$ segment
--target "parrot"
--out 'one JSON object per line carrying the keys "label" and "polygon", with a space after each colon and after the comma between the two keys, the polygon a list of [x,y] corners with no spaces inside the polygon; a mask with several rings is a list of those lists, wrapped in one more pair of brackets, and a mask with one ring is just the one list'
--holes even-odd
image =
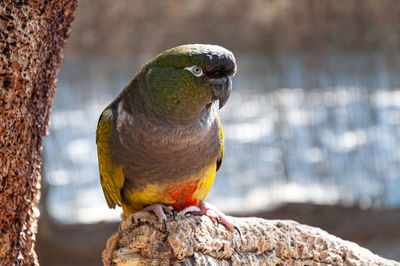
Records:
{"label": "parrot", "polygon": [[164,225],[164,229],[167,233],[167,215],[172,216],[176,219],[176,213],[194,205],[198,210],[189,212],[190,215],[205,215],[211,218],[214,223],[222,224],[231,231],[240,231],[225,214],[215,206],[204,201],[214,181],[217,171],[221,166],[224,153],[224,139],[218,110],[226,104],[232,89],[232,79],[237,71],[236,60],[232,52],[218,45],[202,44],[187,44],[172,48],[161,53],[146,63],[114,100],[104,109],[99,118],[96,133],[97,151],[101,185],[109,208],[122,207],[124,217],[141,210],[153,212]]}

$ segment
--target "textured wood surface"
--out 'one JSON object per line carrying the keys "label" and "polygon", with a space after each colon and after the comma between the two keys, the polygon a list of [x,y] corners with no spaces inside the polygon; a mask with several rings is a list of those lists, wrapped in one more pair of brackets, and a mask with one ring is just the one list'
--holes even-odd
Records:
{"label": "textured wood surface", "polygon": [[40,196],[41,160],[42,140],[46,133],[51,105],[55,90],[56,78],[61,62],[61,52],[66,40],[73,17],[72,14],[76,5],[76,0],[43,1],[39,0],[23,1],[2,0],[0,4],[0,265],[28,265],[37,264],[37,260],[34,247],[38,213],[35,206]]}
{"label": "textured wood surface", "polygon": [[151,213],[139,212],[129,216],[120,223],[119,230],[108,239],[106,248],[102,255],[104,265],[241,265],[363,265],[400,265],[396,262],[382,258],[376,255],[352,242],[346,241],[332,235],[318,228],[300,224],[289,220],[267,220],[259,218],[232,218],[241,230],[242,234],[228,232],[222,225],[216,225],[207,216],[193,217],[178,216],[177,222],[170,219],[168,223],[169,233],[164,233],[161,225]]}

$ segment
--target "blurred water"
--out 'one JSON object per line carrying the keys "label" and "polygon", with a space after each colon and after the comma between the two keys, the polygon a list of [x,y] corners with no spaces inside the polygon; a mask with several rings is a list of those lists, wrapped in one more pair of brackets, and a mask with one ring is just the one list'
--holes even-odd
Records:
{"label": "blurred water", "polygon": [[[325,204],[359,204],[363,207],[394,207],[400,205],[400,80],[397,74],[399,57],[391,56],[389,61],[380,55],[342,55],[320,56],[282,56],[273,58],[264,56],[238,56],[238,73],[234,80],[234,90],[228,103],[220,112],[227,146],[224,160],[208,199],[225,211],[251,211],[269,208],[287,202],[311,202]],[[103,109],[131,79],[143,62],[132,58],[117,59],[65,58],[59,77],[58,87],[53,106],[49,136],[45,138],[44,153],[44,177],[49,186],[47,205],[51,215],[60,222],[92,222],[119,218],[121,210],[109,210],[105,202],[99,182],[95,141],[95,133],[98,117]]]}

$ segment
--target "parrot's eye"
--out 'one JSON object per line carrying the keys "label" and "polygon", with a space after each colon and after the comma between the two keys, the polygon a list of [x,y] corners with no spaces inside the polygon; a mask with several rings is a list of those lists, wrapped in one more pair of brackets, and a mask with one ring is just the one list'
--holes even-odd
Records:
{"label": "parrot's eye", "polygon": [[196,65],[194,65],[190,67],[186,67],[185,69],[191,72],[194,76],[199,77],[203,75],[203,73],[202,68]]}

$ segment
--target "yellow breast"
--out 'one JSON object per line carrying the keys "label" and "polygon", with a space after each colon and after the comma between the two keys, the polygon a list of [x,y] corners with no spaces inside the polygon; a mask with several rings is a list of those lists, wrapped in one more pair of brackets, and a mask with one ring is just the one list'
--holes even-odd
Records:
{"label": "yellow breast", "polygon": [[169,183],[157,184],[149,184],[145,187],[141,189],[129,190],[124,190],[124,198],[127,200],[122,205],[125,217],[131,213],[138,211],[151,204],[160,203],[171,206],[177,211],[184,209],[190,206],[197,206],[200,201],[205,199],[215,179],[217,165],[215,163],[210,167],[206,168],[197,175],[189,176],[178,181]]}

